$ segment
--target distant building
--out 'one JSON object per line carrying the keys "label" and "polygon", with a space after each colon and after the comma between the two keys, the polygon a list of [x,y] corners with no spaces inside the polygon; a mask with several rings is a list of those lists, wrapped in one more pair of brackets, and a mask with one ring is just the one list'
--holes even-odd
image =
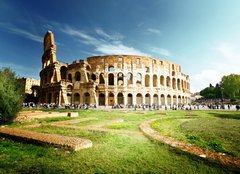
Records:
{"label": "distant building", "polygon": [[33,91],[33,86],[40,86],[40,80],[36,80],[32,78],[21,78],[20,80],[22,81],[24,86],[24,90],[25,94],[32,94],[36,91]]}
{"label": "distant building", "polygon": [[72,63],[64,63],[57,61],[56,54],[56,47],[53,33],[49,30],[44,37],[44,50],[42,58],[42,69],[40,73],[40,103],[52,103],[64,105],[73,104],[80,105],[85,104],[89,105],[104,106],[122,105],[126,106],[137,105],[160,105],[164,106],[184,104],[190,103],[190,81],[189,76],[183,73],[180,65],[172,62],[157,58],[153,58],[144,56],[130,55],[116,55],[98,56],[90,57],[84,60],[75,61]]}

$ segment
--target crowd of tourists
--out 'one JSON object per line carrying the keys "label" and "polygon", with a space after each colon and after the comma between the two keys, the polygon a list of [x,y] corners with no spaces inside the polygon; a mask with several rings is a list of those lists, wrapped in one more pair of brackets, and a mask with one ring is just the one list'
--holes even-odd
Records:
{"label": "crowd of tourists", "polygon": [[224,103],[215,103],[211,102],[203,103],[183,104],[175,105],[148,105],[144,104],[138,105],[126,105],[128,106],[122,105],[117,105],[105,107],[105,106],[88,105],[86,104],[79,105],[75,104],[65,105],[60,105],[53,103],[48,104],[48,103],[39,104],[35,104],[31,102],[32,103],[25,103],[24,102],[23,107],[36,108],[56,109],[85,109],[83,110],[90,109],[117,109],[137,110],[240,110],[240,105],[238,104]]}

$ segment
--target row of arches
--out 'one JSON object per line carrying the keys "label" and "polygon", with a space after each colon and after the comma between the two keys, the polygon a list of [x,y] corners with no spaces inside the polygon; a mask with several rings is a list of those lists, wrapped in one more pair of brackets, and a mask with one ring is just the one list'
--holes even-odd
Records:
{"label": "row of arches", "polygon": [[[135,95],[129,92],[126,96],[126,100],[123,93],[119,93],[114,95],[115,94],[111,92],[107,93],[108,94],[102,93],[98,94],[98,99],[97,103],[99,106],[103,106],[124,105],[170,105],[176,105],[189,103],[189,98],[183,96],[177,95],[168,95],[160,94],[162,95],[154,94],[151,98],[151,94],[148,93],[144,95],[140,93],[138,93]],[[82,100],[79,93],[70,94],[69,92],[67,95],[69,105],[70,104],[90,104],[90,98],[92,97],[89,92],[85,92],[82,97]]]}

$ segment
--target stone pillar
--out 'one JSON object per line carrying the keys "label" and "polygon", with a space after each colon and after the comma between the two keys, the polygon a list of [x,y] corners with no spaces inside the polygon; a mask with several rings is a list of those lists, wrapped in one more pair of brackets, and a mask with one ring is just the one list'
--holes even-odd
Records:
{"label": "stone pillar", "polygon": [[105,91],[105,106],[108,106],[108,91]]}
{"label": "stone pillar", "polygon": [[142,94],[142,104],[147,104],[144,102],[146,102],[145,98],[145,94]]}
{"label": "stone pillar", "polygon": [[134,101],[132,101],[134,106],[135,104],[136,106],[136,94],[135,91],[132,95],[132,100]]}
{"label": "stone pillar", "polygon": [[124,105],[126,106],[128,101],[128,97],[126,92],[123,93],[124,99]]}
{"label": "stone pillar", "polygon": [[60,107],[61,103],[62,93],[62,90],[60,88],[58,100],[58,104]]}
{"label": "stone pillar", "polygon": [[153,103],[153,95],[155,94],[151,93],[150,96],[150,105],[154,104]]}

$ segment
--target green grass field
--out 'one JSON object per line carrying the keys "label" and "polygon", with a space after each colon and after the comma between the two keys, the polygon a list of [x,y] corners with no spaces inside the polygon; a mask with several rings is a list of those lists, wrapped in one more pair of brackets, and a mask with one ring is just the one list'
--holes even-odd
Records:
{"label": "green grass field", "polygon": [[[63,149],[46,146],[24,143],[1,137],[0,138],[0,173],[205,173],[235,173],[236,171],[208,160],[193,156],[164,144],[150,140],[141,134],[138,126],[142,121],[154,118],[161,118],[166,117],[170,118],[160,122],[155,122],[153,126],[158,130],[172,136],[173,135],[187,141],[186,134],[201,138],[202,140],[207,141],[206,137],[211,136],[204,133],[198,129],[199,125],[197,120],[202,120],[201,124],[207,127],[212,123],[222,125],[215,120],[231,121],[227,123],[225,131],[226,136],[224,137],[214,133],[215,136],[220,136],[219,140],[224,148],[228,151],[239,157],[239,149],[235,148],[239,142],[239,112],[228,112],[198,111],[189,113],[185,111],[127,111],[106,111],[86,110],[84,111],[79,111],[80,115],[78,118],[92,117],[97,119],[89,121],[73,124],[76,126],[87,126],[105,123],[111,120],[122,119],[122,121],[117,123],[107,124],[105,128],[117,130],[126,130],[133,133],[117,133],[81,130],[77,129],[53,127],[48,125],[29,129],[34,131],[80,137],[90,139],[93,143],[93,147],[75,152],[70,152]],[[45,119],[38,119],[28,124],[42,122],[50,122],[77,118],[61,117],[63,118]],[[236,143],[233,147],[229,148],[223,143],[228,134],[234,136],[229,144]],[[222,127],[215,127],[215,132],[222,130]],[[209,124],[205,123],[204,119],[209,119]],[[186,116],[189,118],[179,119]],[[163,130],[161,125],[165,126]],[[15,126],[23,126],[21,125],[12,125]]]}

